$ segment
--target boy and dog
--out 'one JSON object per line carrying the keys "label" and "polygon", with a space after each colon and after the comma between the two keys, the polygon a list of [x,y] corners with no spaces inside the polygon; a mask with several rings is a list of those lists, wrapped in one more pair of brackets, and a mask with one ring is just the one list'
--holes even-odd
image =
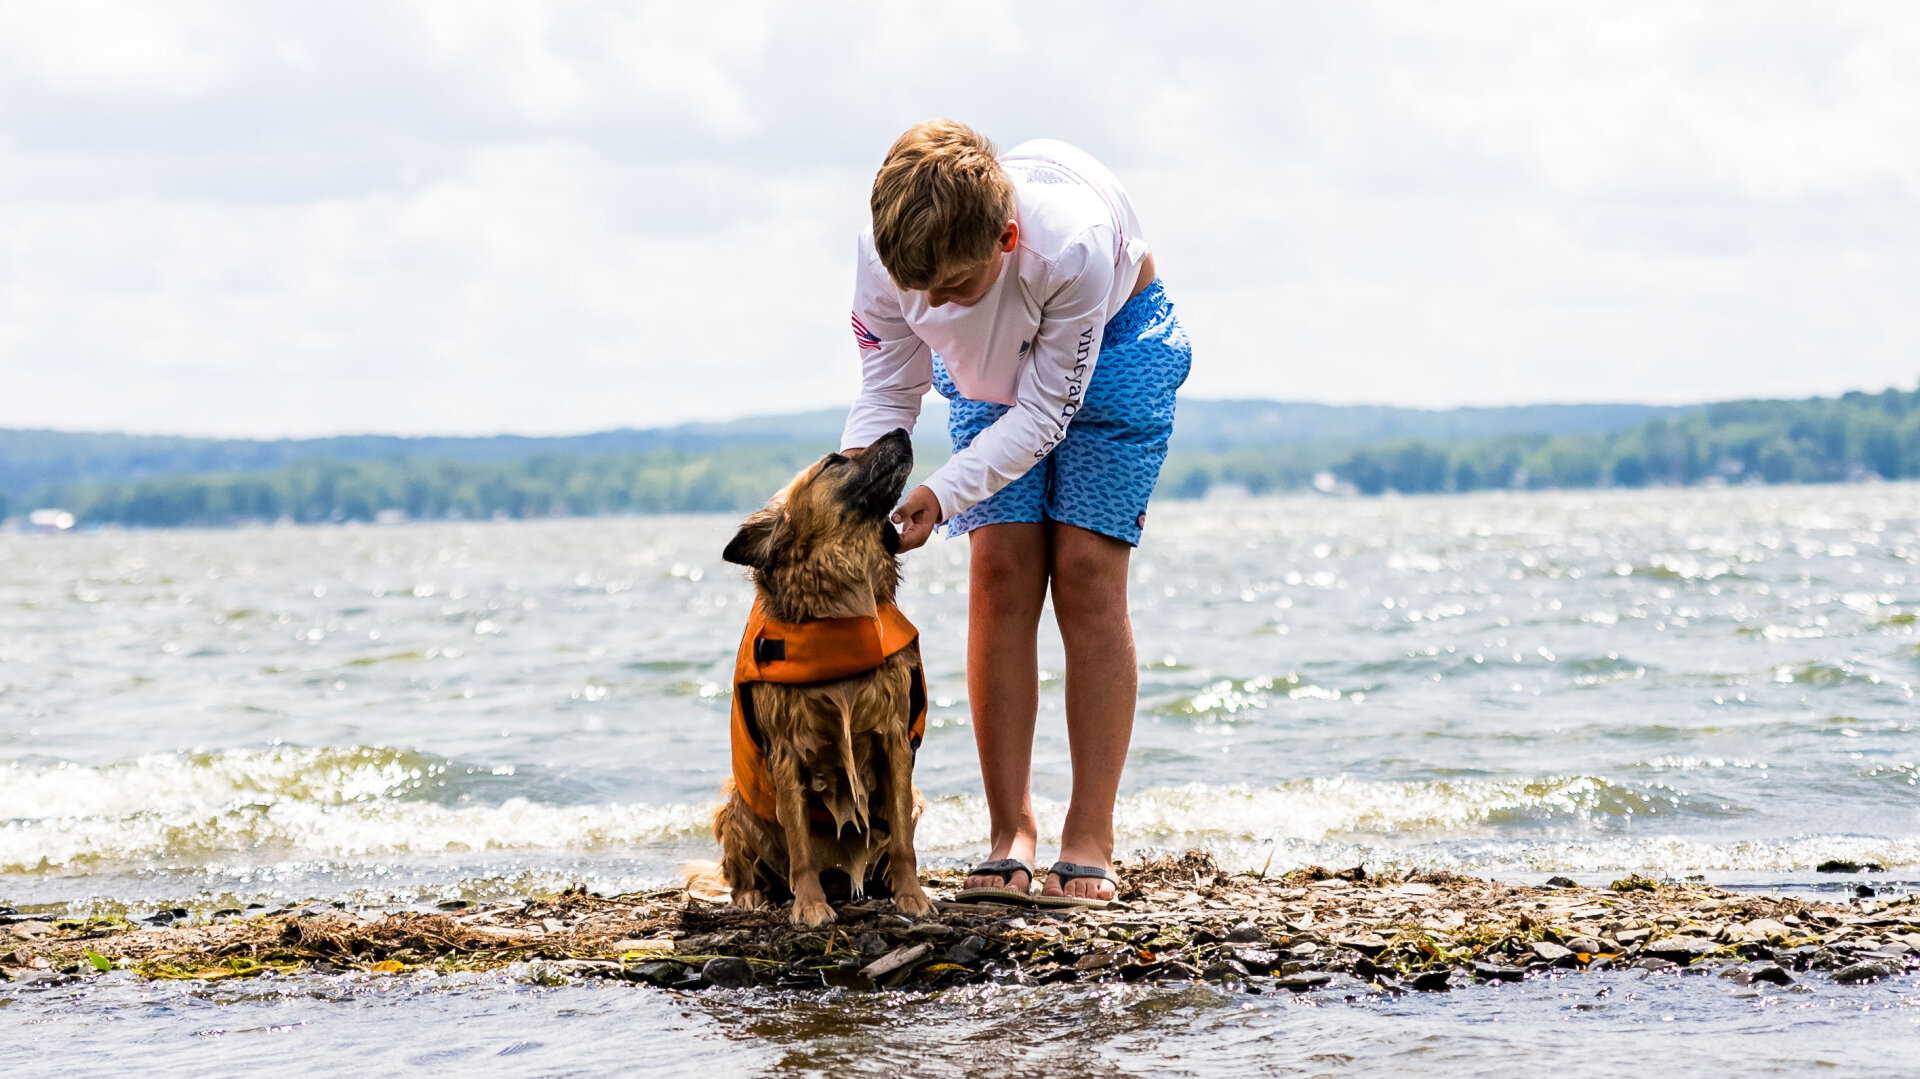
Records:
{"label": "boy and dog", "polygon": [[[1130,552],[1139,542],[1192,354],[1124,186],[1091,155],[1056,140],[1030,140],[1003,154],[967,125],[941,119],[913,126],[891,146],[873,184],[870,227],[860,238],[852,322],[863,378],[837,451],[808,468],[741,527],[724,557],[751,570],[756,598],[736,665],[732,735],[734,776],[714,823],[733,903],[752,908],[792,900],[792,922],[810,927],[834,920],[829,895],[889,895],[904,914],[932,910],[918,879],[912,834],[921,802],[910,775],[927,708],[917,635],[894,603],[901,554],[921,547],[939,525],[970,542],[967,673],[970,710],[990,819],[990,846],[955,898],[1052,906],[1104,906],[1115,898],[1113,812],[1136,711],[1137,667],[1127,601]],[[1037,625],[1049,594],[1063,640],[1072,791],[1056,862],[1036,875],[1038,833],[1029,786],[1038,701]],[[902,498],[912,458],[909,434],[930,388],[948,398],[953,457]]]}

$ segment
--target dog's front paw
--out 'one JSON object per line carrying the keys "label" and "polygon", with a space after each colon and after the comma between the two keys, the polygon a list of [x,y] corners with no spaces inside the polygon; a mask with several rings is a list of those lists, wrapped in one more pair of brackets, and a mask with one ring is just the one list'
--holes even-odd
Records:
{"label": "dog's front paw", "polygon": [[768,903],[765,895],[762,891],[748,889],[733,892],[731,898],[732,904],[739,908],[747,910],[757,910],[766,907]]}
{"label": "dog's front paw", "polygon": [[895,890],[893,902],[897,910],[903,914],[915,917],[921,917],[933,913],[933,904],[916,880],[909,888]]}
{"label": "dog's front paw", "polygon": [[836,921],[836,916],[830,904],[823,898],[816,899],[796,899],[791,914],[791,922],[796,926],[806,928],[818,927]]}

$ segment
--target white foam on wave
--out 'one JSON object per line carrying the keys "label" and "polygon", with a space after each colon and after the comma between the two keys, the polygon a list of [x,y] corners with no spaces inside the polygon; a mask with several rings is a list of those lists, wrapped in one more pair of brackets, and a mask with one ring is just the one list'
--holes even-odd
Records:
{"label": "white foam on wave", "polygon": [[98,766],[68,762],[40,765],[11,761],[0,772],[0,819],[31,820],[57,818],[115,816],[206,807],[297,802],[336,804],[394,796],[432,782],[448,769],[446,763],[409,751],[380,746],[324,747],[278,746],[271,749],[149,754],[130,761]]}
{"label": "white foam on wave", "polygon": [[[710,804],[557,805],[516,797],[497,804],[449,804],[408,796],[450,767],[418,754],[382,747],[280,749],[156,755],[109,766],[12,764],[0,772],[0,873],[69,873],[107,866],[164,869],[294,861],[392,862],[451,854],[511,852],[528,855],[605,854],[706,842]],[[1194,785],[1156,788],[1129,794],[1116,809],[1120,849],[1197,846],[1245,854],[1250,865],[1274,855],[1277,865],[1338,861],[1573,870],[1585,868],[1794,869],[1834,856],[1896,864],[1920,863],[1920,838],[1798,837],[1730,842],[1620,835],[1620,821],[1654,824],[1683,801],[1669,792],[1626,789],[1594,776],[1565,776],[1532,780],[1383,782],[1341,777],[1303,779],[1267,787]],[[979,797],[953,796],[932,800],[918,828],[918,846],[931,856],[973,857],[987,845],[987,814]],[[1038,799],[1043,845],[1056,845],[1065,805]]]}

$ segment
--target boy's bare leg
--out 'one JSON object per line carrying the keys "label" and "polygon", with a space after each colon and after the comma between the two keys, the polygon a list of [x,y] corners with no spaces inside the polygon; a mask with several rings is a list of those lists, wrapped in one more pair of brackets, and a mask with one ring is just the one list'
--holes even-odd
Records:
{"label": "boy's bare leg", "polygon": [[[970,532],[969,628],[967,674],[972,721],[990,816],[990,859],[1013,857],[1031,864],[1036,854],[1037,830],[1030,796],[1030,769],[1038,702],[1037,628],[1045,600],[1048,566],[1046,526],[1036,523],[1003,523],[983,526]],[[993,887],[1001,884],[1000,877],[968,877],[964,887]],[[1006,885],[1024,891],[1030,882],[1018,873]]]}
{"label": "boy's bare leg", "polygon": [[[1113,811],[1130,741],[1136,705],[1138,672],[1127,601],[1127,586],[1131,547],[1122,541],[1070,525],[1050,524],[1053,603],[1066,655],[1065,687],[1067,722],[1072,770],[1072,796],[1062,835],[1060,861],[1110,868],[1114,845]],[[1113,898],[1113,884],[1103,880],[1084,879],[1068,882],[1063,894],[1092,898]],[[1049,874],[1042,890],[1047,894],[1063,895],[1061,883]]]}

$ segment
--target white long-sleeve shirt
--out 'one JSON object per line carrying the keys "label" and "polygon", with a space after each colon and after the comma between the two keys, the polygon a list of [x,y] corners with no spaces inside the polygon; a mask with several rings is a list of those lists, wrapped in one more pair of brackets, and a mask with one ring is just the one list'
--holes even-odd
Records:
{"label": "white long-sleeve shirt", "polygon": [[963,397],[1012,406],[925,482],[940,503],[943,521],[987,498],[1023,474],[1058,444],[1077,410],[1096,365],[1104,325],[1128,299],[1149,249],[1125,191],[1111,173],[1090,155],[1057,140],[1034,140],[1015,147],[999,159],[1015,189],[1019,236],[991,288],[972,306],[930,306],[925,292],[898,289],[877,256],[870,227],[860,238],[852,327],[862,359],[862,388],[842,431],[842,448],[864,447],[895,427],[912,428],[932,382],[932,353],[937,352]]}

